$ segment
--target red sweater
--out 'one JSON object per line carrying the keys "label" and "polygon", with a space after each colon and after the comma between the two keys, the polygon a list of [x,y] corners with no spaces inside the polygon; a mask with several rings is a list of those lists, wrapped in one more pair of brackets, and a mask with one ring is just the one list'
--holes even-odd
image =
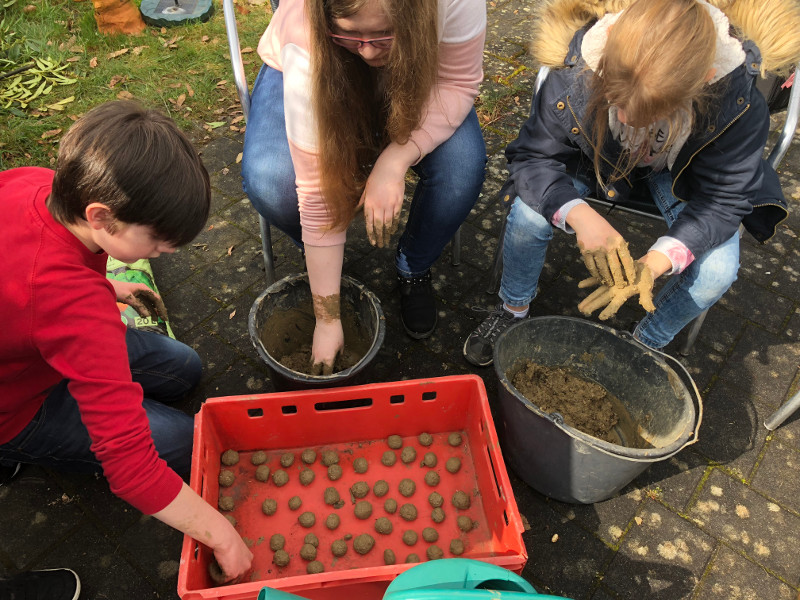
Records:
{"label": "red sweater", "polygon": [[159,458],[151,438],[140,385],[132,381],[125,339],[125,328],[116,305],[114,290],[105,277],[107,254],[91,252],[78,238],[51,217],[45,203],[51,191],[53,171],[30,167],[0,172],[0,255],[5,257],[5,274],[0,297],[0,314],[5,316],[0,332],[0,444],[10,441],[35,417],[50,388],[65,378],[92,440],[91,448],[101,464],[114,493],[148,515],[161,510],[177,496],[183,480]]}

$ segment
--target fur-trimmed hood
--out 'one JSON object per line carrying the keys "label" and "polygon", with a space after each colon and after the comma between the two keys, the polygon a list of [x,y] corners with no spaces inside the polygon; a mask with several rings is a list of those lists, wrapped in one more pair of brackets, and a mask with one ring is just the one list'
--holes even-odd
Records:
{"label": "fur-trimmed hood", "polygon": [[[784,73],[800,61],[800,5],[797,0],[708,0],[709,4],[720,8],[726,15],[739,36],[744,40],[751,40],[758,46],[762,57],[762,74],[767,71]],[[562,67],[571,41],[576,31],[591,21],[610,13],[615,13],[625,9],[633,0],[538,0],[533,17],[534,24],[531,51],[536,64],[556,68]]]}

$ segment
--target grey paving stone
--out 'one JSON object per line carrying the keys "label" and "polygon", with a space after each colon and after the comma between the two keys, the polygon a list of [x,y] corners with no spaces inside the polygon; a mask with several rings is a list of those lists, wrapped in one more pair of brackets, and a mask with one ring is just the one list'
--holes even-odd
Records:
{"label": "grey paving stone", "polygon": [[800,450],[786,446],[777,440],[772,440],[767,446],[766,451],[759,463],[755,474],[752,479],[752,488],[766,496],[773,499],[783,507],[800,514],[800,477],[785,476],[787,474],[800,473]]}
{"label": "grey paving stone", "polygon": [[753,284],[745,279],[739,279],[717,303],[721,306],[727,308],[774,333],[779,332],[783,323],[790,313],[793,307],[791,301],[783,297],[772,294],[770,290],[765,289]]}
{"label": "grey paving stone", "polygon": [[779,600],[791,600],[796,598],[796,592],[789,586],[767,573],[758,565],[753,563],[727,547],[721,546],[712,560],[708,571],[701,582],[696,598],[704,600],[729,600],[733,599],[750,600],[770,599]]}
{"label": "grey paving stone", "polygon": [[707,461],[690,448],[669,459],[653,463],[645,472],[631,483],[646,496],[650,495],[669,506],[676,512],[680,513],[684,511],[696,488],[709,468]]}
{"label": "grey paving stone", "polygon": [[237,154],[242,151],[242,141],[225,137],[217,137],[203,147],[199,152],[204,164],[209,172],[215,172],[235,162]]}

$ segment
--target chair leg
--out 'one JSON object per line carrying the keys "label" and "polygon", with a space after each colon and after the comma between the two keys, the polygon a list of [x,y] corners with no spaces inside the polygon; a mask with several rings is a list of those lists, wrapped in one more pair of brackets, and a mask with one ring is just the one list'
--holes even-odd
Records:
{"label": "chair leg", "polygon": [[800,408],[800,392],[797,392],[793,397],[771,415],[764,423],[766,429],[772,431],[778,427],[796,411]]}
{"label": "chair leg", "polygon": [[453,266],[460,266],[461,248],[461,227],[458,228],[452,239],[452,262],[451,260]]}
{"label": "chair leg", "polygon": [[506,226],[506,221],[504,220],[498,240],[498,245],[496,250],[489,282],[486,292],[492,295],[497,294],[500,288],[503,266],[503,245]]}
{"label": "chair leg", "polygon": [[683,356],[688,356],[692,352],[694,344],[699,334],[700,330],[707,315],[709,309],[706,309],[693,321],[686,340],[684,344],[679,350],[679,354]]}
{"label": "chair leg", "polygon": [[275,282],[276,278],[275,274],[272,247],[271,233],[269,224],[264,217],[259,214],[259,221],[262,245],[262,251],[265,268],[265,273],[268,286]]}

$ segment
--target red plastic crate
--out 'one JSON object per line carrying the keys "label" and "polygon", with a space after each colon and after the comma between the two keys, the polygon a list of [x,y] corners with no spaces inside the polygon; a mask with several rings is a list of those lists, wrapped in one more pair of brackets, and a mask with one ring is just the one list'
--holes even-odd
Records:
{"label": "red plastic crate", "polygon": [[[391,580],[413,565],[402,562],[410,552],[425,560],[428,545],[420,534],[426,526],[435,526],[441,535],[436,543],[448,558],[450,540],[459,536],[466,543],[463,557],[483,560],[521,573],[528,556],[522,538],[523,527],[500,450],[482,379],[474,374],[330,389],[208,399],[196,417],[191,487],[215,507],[219,496],[220,454],[230,448],[240,451],[240,462],[230,469],[236,473],[236,483],[221,493],[235,497],[237,529],[250,544],[255,557],[248,582],[214,588],[207,571],[212,551],[190,538],[184,537],[177,590],[183,600],[216,599],[237,600],[254,599],[265,584],[315,600],[380,599]],[[293,451],[296,462],[289,468],[290,482],[282,487],[257,481],[250,457],[255,450],[266,450],[271,471],[279,467],[282,452]],[[357,555],[349,541],[347,555],[336,560],[329,551],[331,542],[348,534],[370,533],[377,543],[366,556]],[[418,452],[416,460],[407,465],[398,460],[392,468],[380,463],[389,435],[399,435]],[[320,539],[317,559],[325,565],[325,573],[309,575],[299,552],[304,536],[311,531]],[[365,499],[373,503],[372,517],[361,521],[354,516],[349,488],[356,481],[368,481],[371,490]],[[418,519],[410,523],[384,512],[383,501],[392,496],[400,505],[412,501],[418,509]],[[274,532],[284,534],[291,561],[284,569],[274,566],[268,540]],[[428,450],[437,453],[440,482],[434,489],[426,485],[420,462]],[[320,460],[322,450],[336,450],[345,475],[331,483]],[[317,460],[310,466],[316,477],[310,485],[302,486],[297,476],[304,466],[299,455],[306,448],[317,450]],[[445,499],[446,520],[437,525],[432,521],[428,496],[435,488]],[[338,510],[324,504],[323,491],[331,485],[337,489],[346,506]],[[450,501],[456,489],[471,495],[471,507],[466,511],[455,510]],[[459,532],[455,520],[459,514],[467,514],[479,525],[469,533]],[[407,500],[396,491],[403,477],[416,481],[416,493]],[[387,537],[374,531],[376,518],[389,516],[395,530]],[[307,509],[316,513],[316,526],[308,530],[299,525],[296,518]],[[371,488],[379,478],[389,482],[390,494],[376,499]],[[451,455],[461,457],[462,469],[454,475],[446,471],[444,464]],[[266,517],[260,507],[267,497],[278,500],[277,514]],[[418,532],[419,540],[410,548],[400,540],[406,528]],[[370,462],[367,474],[357,474],[351,461],[362,456]],[[334,532],[325,528],[325,517],[335,511],[342,521]],[[461,432],[463,444],[455,449],[446,442],[449,432]],[[425,431],[433,435],[435,444],[426,449],[416,438]],[[388,566],[383,563],[383,549],[393,549],[398,564]],[[287,503],[294,494],[303,498],[303,507],[291,512]]]}

